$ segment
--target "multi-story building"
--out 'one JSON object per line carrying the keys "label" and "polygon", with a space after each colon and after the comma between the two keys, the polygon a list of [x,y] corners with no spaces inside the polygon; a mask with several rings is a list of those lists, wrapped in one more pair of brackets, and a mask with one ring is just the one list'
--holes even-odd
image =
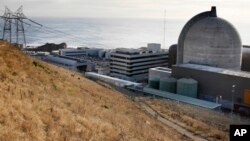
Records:
{"label": "multi-story building", "polygon": [[148,47],[139,49],[118,48],[113,53],[112,51],[111,55],[110,74],[111,76],[127,80],[134,81],[139,81],[146,80],[148,77],[148,72],[150,68],[159,67],[166,67],[168,64],[168,53],[167,51],[160,48],[160,44],[154,44],[155,48],[151,46],[149,46],[153,44],[149,44]]}

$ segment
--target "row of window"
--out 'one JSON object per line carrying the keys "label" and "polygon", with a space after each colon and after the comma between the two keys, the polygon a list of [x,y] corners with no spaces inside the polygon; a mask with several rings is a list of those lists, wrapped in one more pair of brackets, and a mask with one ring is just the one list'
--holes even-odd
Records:
{"label": "row of window", "polygon": [[[111,66],[111,71],[119,70],[119,71],[123,71],[128,73],[132,73],[136,71],[141,71],[145,70],[145,72],[148,72],[149,69],[153,67],[143,68],[143,69],[129,70],[125,70],[117,68],[115,68]],[[167,67],[167,63],[166,65],[159,65],[159,67]],[[116,70],[114,70],[114,69],[115,69]]]}
{"label": "row of window", "polygon": [[[110,65],[113,66],[125,67],[129,69],[131,69],[139,67],[148,66],[155,65],[159,64],[160,65],[167,62],[166,60],[162,60],[162,61],[155,63],[151,63],[142,65],[130,66],[126,66],[117,64],[113,64],[111,61]],[[134,63],[130,64],[128,65],[134,65],[132,64]]]}
{"label": "row of window", "polygon": [[133,74],[126,74],[114,71],[111,71],[111,75],[113,73],[123,75],[128,77],[132,77],[136,75],[147,74],[149,72],[144,72]]}
{"label": "row of window", "polygon": [[153,59],[145,61],[145,60],[134,62],[127,62],[115,60],[111,60],[114,62],[123,63],[124,64],[133,65],[133,64],[147,62],[152,61],[156,61],[161,60],[168,61],[168,58],[161,58],[163,59],[155,58],[157,59]]}
{"label": "row of window", "polygon": [[121,59],[131,60],[142,59],[155,57],[168,56],[167,54],[155,54],[157,55],[144,56],[136,57],[130,56],[132,57],[123,57],[115,55],[111,55],[111,57]]}

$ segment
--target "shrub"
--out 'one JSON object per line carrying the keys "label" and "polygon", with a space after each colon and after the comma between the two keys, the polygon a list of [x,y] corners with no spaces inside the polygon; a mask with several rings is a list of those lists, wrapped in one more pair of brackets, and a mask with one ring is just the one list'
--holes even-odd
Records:
{"label": "shrub", "polygon": [[41,63],[40,61],[36,60],[35,61],[34,59],[33,64],[35,67],[39,67],[43,69],[44,71],[45,69],[45,72],[49,73],[52,72],[48,69],[50,68],[48,68],[42,64]]}

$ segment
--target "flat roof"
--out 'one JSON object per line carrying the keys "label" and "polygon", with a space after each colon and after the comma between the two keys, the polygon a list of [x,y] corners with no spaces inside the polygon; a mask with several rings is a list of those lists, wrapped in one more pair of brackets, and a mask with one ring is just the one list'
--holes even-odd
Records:
{"label": "flat roof", "polygon": [[237,70],[233,70],[220,68],[208,66],[203,65],[191,64],[187,63],[189,64],[182,64],[174,65],[174,67],[179,67],[192,69],[205,71],[210,72],[218,73],[228,75],[242,77],[246,78],[250,78],[250,73],[248,72]]}
{"label": "flat roof", "polygon": [[109,76],[96,73],[92,72],[87,72],[85,73],[86,77],[90,77],[94,78],[108,82],[113,83],[118,83],[126,86],[133,85],[137,86],[138,85],[142,85],[139,83],[134,82],[121,79]]}
{"label": "flat roof", "polygon": [[143,93],[144,92],[154,95],[160,96],[165,98],[172,99],[178,101],[179,101],[190,104],[206,108],[210,109],[214,109],[219,107],[222,105],[220,104],[219,104],[203,100],[202,100],[195,98],[185,96],[177,94],[167,92],[154,89],[148,87],[144,87],[143,89]]}

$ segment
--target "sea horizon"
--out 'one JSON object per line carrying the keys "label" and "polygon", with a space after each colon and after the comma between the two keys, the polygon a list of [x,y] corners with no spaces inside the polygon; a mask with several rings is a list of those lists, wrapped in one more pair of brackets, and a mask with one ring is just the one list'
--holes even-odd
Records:
{"label": "sea horizon", "polygon": [[[166,18],[165,33],[165,46],[164,43],[164,18],[138,18],[94,17],[65,17],[67,18],[59,17],[31,17],[31,19],[43,25],[43,27],[36,25],[32,24],[32,26],[27,25],[25,26],[26,32],[26,36],[27,46],[39,46],[48,43],[56,43],[54,44],[66,43],[68,47],[81,47],[100,48],[111,49],[123,47],[126,48],[138,48],[147,46],[147,43],[160,43],[164,49],[166,49],[173,44],[177,44],[179,35],[183,27],[187,21],[180,19],[170,19]],[[235,26],[241,36],[243,45],[250,45],[250,35],[248,35],[248,31],[247,24],[242,23],[241,26]]]}

